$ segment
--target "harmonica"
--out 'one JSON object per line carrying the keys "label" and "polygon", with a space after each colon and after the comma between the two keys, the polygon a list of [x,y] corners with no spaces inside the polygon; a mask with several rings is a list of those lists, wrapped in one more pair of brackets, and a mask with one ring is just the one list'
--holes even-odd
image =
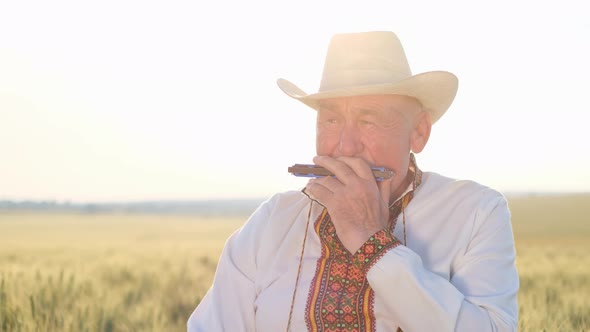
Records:
{"label": "harmonica", "polygon": [[[334,176],[334,174],[325,168],[317,165],[309,164],[295,164],[288,168],[288,172],[293,174],[294,176],[303,177],[311,177],[318,178],[316,177]],[[371,169],[376,180],[376,181],[380,181],[391,178],[395,175],[395,172],[384,167],[372,167]]]}

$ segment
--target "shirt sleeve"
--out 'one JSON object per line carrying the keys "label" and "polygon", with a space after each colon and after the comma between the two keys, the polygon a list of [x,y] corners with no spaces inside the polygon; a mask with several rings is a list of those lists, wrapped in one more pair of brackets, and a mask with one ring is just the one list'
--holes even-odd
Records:
{"label": "shirt sleeve", "polygon": [[256,229],[255,225],[267,219],[267,212],[264,205],[251,216],[246,225],[234,233],[227,241],[218,264],[213,284],[191,315],[187,324],[187,331],[191,332],[212,331],[255,331],[255,309],[253,305],[256,295],[254,283],[256,270]]}
{"label": "shirt sleeve", "polygon": [[518,310],[517,303],[518,277],[515,265],[515,252],[509,211],[503,196],[478,212],[476,224],[482,225],[473,234],[468,246],[462,255],[454,260],[450,280],[430,271],[425,268],[420,256],[405,246],[394,246],[379,258],[368,270],[367,278],[376,296],[404,331],[516,331]]}

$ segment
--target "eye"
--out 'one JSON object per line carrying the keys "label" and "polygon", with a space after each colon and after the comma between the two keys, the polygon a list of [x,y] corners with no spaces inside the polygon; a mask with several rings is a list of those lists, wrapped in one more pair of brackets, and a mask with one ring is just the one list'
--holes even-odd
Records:
{"label": "eye", "polygon": [[360,119],[359,121],[359,125],[363,127],[372,127],[376,125],[377,124],[373,121],[368,119]]}
{"label": "eye", "polygon": [[338,128],[341,124],[341,120],[335,117],[328,117],[326,118],[321,120],[318,124],[327,129],[334,129]]}
{"label": "eye", "polygon": [[328,126],[335,126],[339,125],[342,121],[341,117],[338,113],[333,111],[329,109],[320,109],[318,112],[317,122],[319,125]]}
{"label": "eye", "polygon": [[327,126],[332,127],[340,125],[342,123],[342,119],[340,117],[329,114],[324,114],[318,118],[318,124],[320,124],[324,126]]}

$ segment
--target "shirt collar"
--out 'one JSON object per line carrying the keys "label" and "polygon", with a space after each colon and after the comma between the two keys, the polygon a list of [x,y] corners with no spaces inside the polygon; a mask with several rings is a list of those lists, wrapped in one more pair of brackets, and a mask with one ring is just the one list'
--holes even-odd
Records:
{"label": "shirt collar", "polygon": [[422,171],[418,168],[417,164],[416,159],[413,153],[410,153],[410,163],[408,167],[408,172],[413,173],[414,175],[412,182],[408,184],[406,189],[394,202],[390,204],[390,208],[401,200],[410,193],[415,191],[421,183],[422,179]]}

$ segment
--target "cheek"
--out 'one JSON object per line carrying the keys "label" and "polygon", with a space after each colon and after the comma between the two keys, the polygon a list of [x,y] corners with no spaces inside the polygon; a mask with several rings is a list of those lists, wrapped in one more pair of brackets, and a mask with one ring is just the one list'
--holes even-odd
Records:
{"label": "cheek", "polygon": [[331,155],[334,151],[337,146],[338,142],[338,136],[332,131],[323,129],[319,126],[316,130],[316,151],[318,155]]}
{"label": "cheek", "polygon": [[409,147],[409,142],[401,137],[382,137],[368,141],[367,148],[375,162],[375,164],[384,166],[395,170],[399,172],[403,165],[400,165],[400,161],[406,160],[410,150]]}

